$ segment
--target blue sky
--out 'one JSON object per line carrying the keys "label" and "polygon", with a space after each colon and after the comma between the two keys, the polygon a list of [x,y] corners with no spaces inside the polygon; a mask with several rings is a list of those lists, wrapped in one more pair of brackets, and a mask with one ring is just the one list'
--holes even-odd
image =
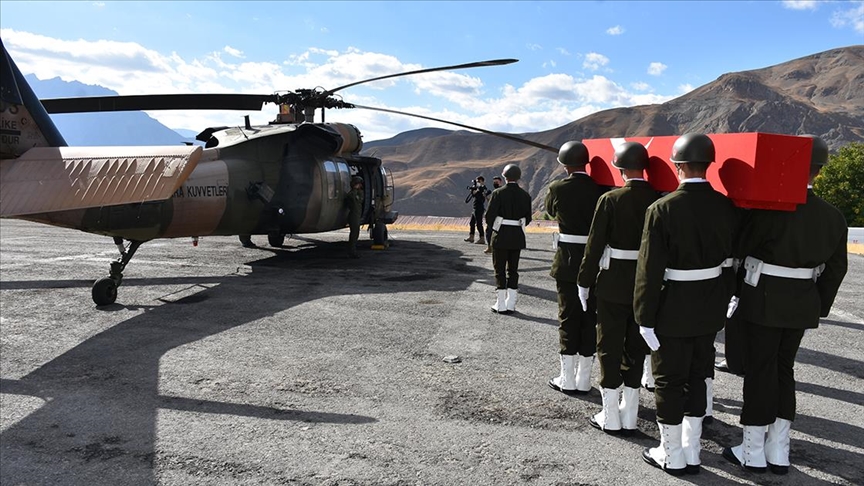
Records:
{"label": "blue sky", "polygon": [[[502,58],[520,59],[516,64],[411,76],[361,85],[340,92],[345,101],[425,115],[512,134],[553,129],[594,112],[610,108],[663,102],[716,79],[724,73],[762,68],[837,47],[864,44],[864,1],[713,1],[447,2],[443,1],[325,2],[183,1],[161,2],[30,2],[3,0],[0,4],[0,35],[22,72],[44,79],[55,77],[103,86],[124,95],[162,93],[266,93],[317,87],[332,88],[363,79],[410,70]],[[327,120],[357,124],[367,141],[385,138],[401,132],[435,124],[424,120],[363,110],[328,110]],[[242,124],[243,112],[169,111],[149,113],[169,127],[199,131],[209,126]],[[253,123],[265,123],[276,116],[273,105],[251,115]]]}

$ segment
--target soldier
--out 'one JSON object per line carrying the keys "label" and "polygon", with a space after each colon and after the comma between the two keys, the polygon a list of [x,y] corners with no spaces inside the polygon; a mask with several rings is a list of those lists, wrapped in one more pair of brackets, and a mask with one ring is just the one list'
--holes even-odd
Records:
{"label": "soldier", "polygon": [[[643,177],[649,158],[646,148],[637,142],[626,142],[617,148],[611,164],[619,169],[625,182],[624,186],[603,194],[597,203],[577,281],[583,310],[587,310],[587,300],[582,298],[596,283],[597,333],[597,354],[600,363],[601,377],[600,382],[603,410],[589,419],[591,425],[606,432],[632,435],[636,429],[640,387],[645,357],[649,351],[633,318],[633,298],[636,261],[647,207],[657,200],[659,195]],[[621,399],[619,411],[619,394]]]}
{"label": "soldier", "polygon": [[349,258],[360,258],[356,251],[356,243],[359,237],[359,230],[363,204],[363,188],[364,182],[362,177],[354,176],[351,180],[351,190],[345,195],[345,204],[348,209],[349,237],[348,254]]}
{"label": "soldier", "polygon": [[681,182],[676,190],[658,200],[648,208],[638,256],[635,281],[634,312],[641,334],[651,349],[657,416],[661,437],[660,447],[644,449],[642,456],[646,462],[673,475],[698,474],[701,468],[699,459],[702,419],[706,411],[706,372],[713,364],[715,335],[724,325],[728,305],[734,289],[734,275],[731,256],[739,222],[739,212],[728,198],[713,189],[705,177],[707,169],[716,157],[713,143],[707,135],[691,133],[679,137],[674,144],[671,156]]}
{"label": "soldier", "polygon": [[488,226],[492,228],[491,242],[497,293],[496,303],[492,307],[492,311],[499,313],[514,313],[518,295],[518,268],[521,249],[526,248],[525,226],[531,223],[531,196],[517,184],[522,170],[514,164],[508,164],[501,173],[507,182],[503,187],[493,191],[485,217]]}
{"label": "soldier", "polygon": [[824,141],[814,136],[807,136],[813,138],[809,183],[806,202],[791,212],[762,210],[751,210],[745,222],[736,250],[736,257],[743,258],[745,273],[739,292],[739,305],[736,313],[741,317],[744,333],[744,363],[743,404],[740,421],[743,427],[743,443],[735,447],[724,449],[722,457],[749,470],[763,472],[769,467],[773,474],[786,474],[789,468],[790,428],[795,416],[795,384],[793,366],[804,331],[818,327],[820,317],[827,317],[847,269],[847,224],[841,212],[812,192],[812,182],[828,159],[828,148]]}
{"label": "soldier", "polygon": [[582,308],[577,288],[577,276],[597,202],[603,191],[585,171],[589,158],[587,146],[577,141],[570,141],[561,146],[557,160],[564,168],[569,176],[551,184],[545,199],[545,211],[558,221],[560,234],[553,235],[553,247],[557,247],[550,273],[556,281],[558,303],[560,376],[551,379],[547,385],[566,394],[584,394],[590,391],[590,378],[596,347],[596,313],[593,297],[586,311]]}

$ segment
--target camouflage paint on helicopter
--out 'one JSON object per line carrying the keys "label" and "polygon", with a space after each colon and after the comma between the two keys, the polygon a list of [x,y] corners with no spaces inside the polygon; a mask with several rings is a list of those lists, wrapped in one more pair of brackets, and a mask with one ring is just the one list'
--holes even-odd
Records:
{"label": "camouflage paint on helicopter", "polygon": [[373,179],[387,176],[378,159],[356,155],[362,147],[359,131],[350,124],[274,125],[249,129],[231,128],[213,132],[194,170],[169,199],[28,215],[23,218],[33,221],[80,229],[89,232],[142,241],[158,238],[192,237],[210,235],[311,233],[328,231],[347,225],[347,214],[343,202],[352,175],[360,175],[371,182],[366,189],[363,218],[364,224],[394,222],[396,214],[391,212],[392,188]]}

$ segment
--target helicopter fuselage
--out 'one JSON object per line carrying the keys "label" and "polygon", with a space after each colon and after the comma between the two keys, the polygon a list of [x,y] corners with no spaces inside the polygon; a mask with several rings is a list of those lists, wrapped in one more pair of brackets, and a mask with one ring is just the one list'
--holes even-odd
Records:
{"label": "helicopter fuselage", "polygon": [[391,211],[393,188],[388,182],[389,174],[378,159],[356,155],[361,145],[359,132],[350,124],[305,124],[223,129],[212,133],[194,170],[169,199],[165,200],[27,215],[24,219],[132,240],[147,241],[151,239],[246,234],[290,234],[323,232],[343,228],[347,225],[347,210],[343,202],[353,175],[364,178],[364,199],[363,224],[392,223],[397,215]]}

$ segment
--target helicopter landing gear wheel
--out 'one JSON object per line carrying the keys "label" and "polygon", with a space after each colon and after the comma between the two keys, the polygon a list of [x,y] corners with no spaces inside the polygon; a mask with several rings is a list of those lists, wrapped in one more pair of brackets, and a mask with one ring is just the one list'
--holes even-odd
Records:
{"label": "helicopter landing gear wheel", "polygon": [[117,295],[117,283],[110,277],[105,277],[96,281],[92,289],[92,296],[94,303],[98,306],[103,306],[112,304],[116,301]]}
{"label": "helicopter landing gear wheel", "polygon": [[389,246],[388,237],[388,231],[386,225],[381,223],[375,223],[372,229],[373,248],[385,248]]}
{"label": "helicopter landing gear wheel", "polygon": [[[132,240],[127,249],[121,249],[121,255],[118,260],[111,262],[109,276],[100,279],[95,282],[92,291],[92,299],[97,306],[103,306],[112,304],[116,301],[117,295],[117,290],[123,279],[123,271],[137,250],[143,242]],[[116,236],[115,241],[119,248],[123,248],[123,239]]]}
{"label": "helicopter landing gear wheel", "polygon": [[268,242],[270,246],[277,248],[283,247],[285,239],[285,235],[280,233],[268,233]]}

